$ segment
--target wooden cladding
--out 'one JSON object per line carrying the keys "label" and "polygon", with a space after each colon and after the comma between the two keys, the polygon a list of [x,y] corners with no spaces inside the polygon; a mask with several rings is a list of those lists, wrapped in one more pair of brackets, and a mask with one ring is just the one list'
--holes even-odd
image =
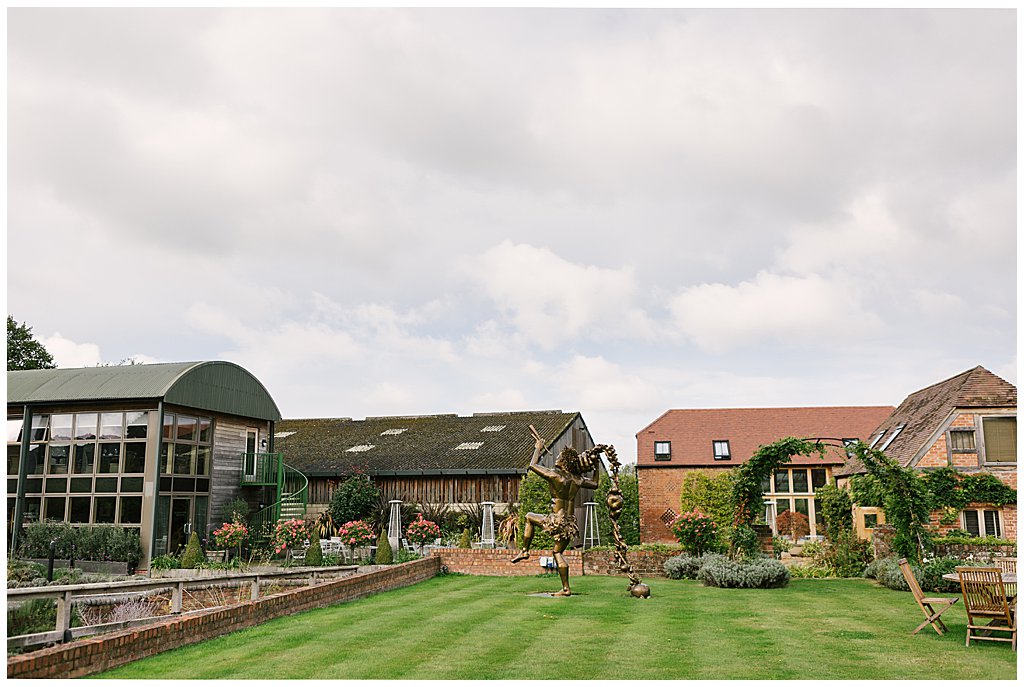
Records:
{"label": "wooden cladding", "polygon": [[[399,499],[409,503],[480,503],[486,501],[498,503],[511,503],[517,501],[521,476],[517,475],[471,475],[462,476],[374,477],[374,481],[387,499]],[[309,482],[309,504],[328,504],[339,480],[323,478],[311,478]]]}

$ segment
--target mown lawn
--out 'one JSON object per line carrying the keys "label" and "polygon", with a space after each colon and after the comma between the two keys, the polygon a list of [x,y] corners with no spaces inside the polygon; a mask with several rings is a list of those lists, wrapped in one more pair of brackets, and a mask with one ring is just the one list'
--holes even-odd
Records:
{"label": "mown lawn", "polygon": [[883,589],[870,580],[793,580],[787,588],[772,590],[730,590],[704,587],[693,581],[651,580],[652,599],[645,601],[627,597],[623,578],[573,577],[574,596],[568,599],[532,597],[527,594],[557,589],[557,577],[514,578],[446,576],[393,592],[272,621],[261,626],[133,663],[98,676],[125,679],[882,679],[1015,679],[1017,658],[1007,643],[964,646],[966,618],[959,604],[943,616],[951,631],[940,638],[930,627],[913,637],[909,633],[924,619],[910,594]]}

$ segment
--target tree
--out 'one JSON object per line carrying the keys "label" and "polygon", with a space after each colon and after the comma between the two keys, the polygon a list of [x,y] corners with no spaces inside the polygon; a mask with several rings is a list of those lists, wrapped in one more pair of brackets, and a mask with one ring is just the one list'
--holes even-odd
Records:
{"label": "tree", "polygon": [[8,371],[19,370],[44,369],[57,368],[52,356],[41,343],[36,340],[32,334],[32,329],[24,323],[18,324],[11,315],[8,315],[7,325]]}
{"label": "tree", "polygon": [[353,521],[363,519],[372,514],[380,498],[380,491],[369,478],[363,475],[355,475],[348,478],[335,489],[328,509],[334,522],[340,525]]}
{"label": "tree", "polygon": [[688,513],[696,510],[706,514],[713,519],[719,532],[723,532],[732,525],[734,511],[732,501],[732,492],[733,476],[730,470],[710,471],[700,470],[687,473],[683,480],[680,497],[680,513]]}
{"label": "tree", "polygon": [[[638,485],[634,466],[632,471],[623,470],[619,476],[619,482],[624,501],[624,505],[619,520],[620,532],[624,541],[628,545],[636,545],[640,544]],[[602,544],[614,544],[613,537],[613,526],[606,502],[607,497],[611,487],[611,479],[607,474],[602,473],[594,497],[600,536]],[[631,464],[627,464],[624,468],[629,468]]]}

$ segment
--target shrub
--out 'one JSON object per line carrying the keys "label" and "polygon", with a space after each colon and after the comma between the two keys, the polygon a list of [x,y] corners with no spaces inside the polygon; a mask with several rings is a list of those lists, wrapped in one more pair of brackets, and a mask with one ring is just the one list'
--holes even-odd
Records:
{"label": "shrub", "polygon": [[[833,540],[826,543],[814,557],[816,565],[822,566],[830,570],[834,577],[862,577],[867,566],[874,558],[873,548],[870,541],[861,539],[851,530],[847,530],[835,536]],[[806,554],[810,545],[805,547]]]}
{"label": "shrub", "polygon": [[275,552],[279,554],[299,544],[306,538],[307,534],[305,522],[296,518],[276,523],[272,540]]}
{"label": "shrub", "polygon": [[322,566],[324,557],[322,548],[318,537],[313,536],[309,547],[306,552],[304,560],[306,565],[313,566]]}
{"label": "shrub", "polygon": [[471,548],[471,537],[470,533],[469,528],[465,528],[462,533],[459,540],[458,547],[463,549],[467,549]]}
{"label": "shrub", "polygon": [[373,514],[381,497],[379,489],[366,476],[356,475],[347,479],[336,488],[333,494],[328,509],[332,518],[335,523],[344,523],[364,519]]}
{"label": "shrub", "polygon": [[176,556],[169,554],[165,554],[153,558],[150,563],[150,569],[157,570],[176,569],[181,567],[181,562]]}
{"label": "shrub", "polygon": [[246,500],[240,497],[237,497],[226,503],[221,509],[219,514],[222,522],[231,522],[246,523],[251,510],[250,506]]}
{"label": "shrub", "polygon": [[[865,577],[872,576],[883,586],[898,591],[909,591],[909,587],[903,575],[896,558],[890,557],[877,560],[865,570]],[[923,579],[923,572],[920,567],[912,564],[911,571],[919,582]]]}
{"label": "shrub", "polygon": [[664,570],[670,579],[697,579],[700,568],[707,562],[724,558],[722,555],[715,553],[707,553],[699,557],[683,554],[667,559],[663,565]]}
{"label": "shrub", "polygon": [[230,522],[222,524],[222,527],[214,531],[213,534],[215,541],[218,546],[231,547],[239,547],[247,539],[249,532],[248,528],[240,522]]}
{"label": "shrub", "polygon": [[441,534],[440,528],[436,523],[426,519],[419,513],[417,518],[406,527],[406,536],[408,540],[421,545],[439,538]]}
{"label": "shrub", "polygon": [[729,529],[729,548],[741,558],[756,558],[762,555],[760,550],[760,546],[757,533],[753,528],[747,525],[738,525]]}
{"label": "shrub", "polygon": [[961,593],[961,588],[959,582],[942,579],[942,575],[955,572],[957,566],[968,565],[968,562],[957,558],[947,557],[940,557],[929,561],[924,564],[919,582],[922,588],[926,591],[948,593]]}
{"label": "shrub", "polygon": [[205,557],[199,543],[198,532],[192,531],[189,541],[181,558],[181,567],[187,569],[197,568],[201,564],[205,562]]}
{"label": "shrub", "polygon": [[791,537],[794,541],[810,534],[809,520],[807,516],[797,511],[788,510],[780,514],[776,518],[776,528],[779,533]]}
{"label": "shrub", "polygon": [[[53,631],[56,625],[57,613],[55,599],[36,599],[21,604],[9,605],[7,612],[7,636],[11,637],[36,633]],[[74,612],[77,612],[77,607],[73,606]]]}
{"label": "shrub", "polygon": [[680,515],[673,522],[670,527],[673,533],[684,549],[694,555],[699,556],[714,546],[717,539],[717,532],[715,523],[713,519],[700,511],[692,511]]}
{"label": "shrub", "polygon": [[20,546],[20,555],[26,558],[47,558],[49,554],[49,542],[56,539],[54,558],[81,560],[126,562],[130,570],[135,568],[142,555],[138,529],[120,527],[113,525],[97,525],[74,528],[68,523],[52,521],[44,521],[27,524]]}
{"label": "shrub", "polygon": [[344,544],[354,547],[363,546],[371,542],[374,538],[372,530],[369,524],[361,519],[347,522],[339,528],[339,536]]}
{"label": "shrub", "polygon": [[773,542],[773,548],[776,558],[780,558],[782,552],[787,552],[793,547],[793,541],[786,537],[773,536],[772,540]]}
{"label": "shrub", "polygon": [[832,485],[824,485],[816,490],[816,506],[822,515],[826,537],[831,540],[836,538],[845,533],[853,530],[853,520],[852,513],[853,503],[847,490],[838,488]]}
{"label": "shrub", "polygon": [[698,578],[707,586],[730,588],[776,588],[786,586],[790,578],[789,570],[781,562],[766,557],[745,561],[736,561],[722,557],[708,562],[699,569]]}
{"label": "shrub", "polygon": [[817,579],[834,577],[832,570],[824,566],[813,563],[808,564],[795,565],[788,567],[791,577],[796,578],[810,578]]}
{"label": "shrub", "polygon": [[395,557],[395,563],[402,563],[420,559],[421,555],[403,548],[399,548]]}
{"label": "shrub", "polygon": [[31,582],[40,581],[45,584],[45,569],[42,565],[28,561],[24,561],[15,559],[8,559],[7,566],[7,575],[8,587],[12,587],[13,582],[15,587],[19,585],[28,586],[37,586],[26,584]]}
{"label": "shrub", "polygon": [[394,556],[386,530],[382,529],[377,542],[376,563],[382,565],[391,565],[394,561]]}

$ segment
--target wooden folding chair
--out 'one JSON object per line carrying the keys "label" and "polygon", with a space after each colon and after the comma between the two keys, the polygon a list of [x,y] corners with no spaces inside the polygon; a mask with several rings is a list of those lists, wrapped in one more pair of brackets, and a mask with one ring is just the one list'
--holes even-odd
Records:
{"label": "wooden folding chair", "polygon": [[[995,566],[1000,568],[1003,573],[1016,573],[1016,557],[996,557],[992,561]],[[1015,599],[1017,595],[1017,587],[1016,583],[1008,583],[1004,581],[1004,586],[1008,599]]]}
{"label": "wooden folding chair", "polygon": [[954,605],[959,599],[955,597],[948,598],[942,597],[926,597],[913,574],[907,559],[903,558],[898,561],[902,573],[915,599],[927,619],[911,633],[916,634],[927,625],[930,624],[940,636],[948,629],[944,624],[939,616]]}
{"label": "wooden folding chair", "polygon": [[[1016,650],[1016,629],[1015,620],[1002,579],[1001,569],[995,567],[957,567],[968,620],[966,646],[972,639],[979,640],[1010,642],[1013,650]],[[994,632],[1009,633],[1009,637],[993,636]],[[982,625],[980,621],[988,618],[990,623]]]}

